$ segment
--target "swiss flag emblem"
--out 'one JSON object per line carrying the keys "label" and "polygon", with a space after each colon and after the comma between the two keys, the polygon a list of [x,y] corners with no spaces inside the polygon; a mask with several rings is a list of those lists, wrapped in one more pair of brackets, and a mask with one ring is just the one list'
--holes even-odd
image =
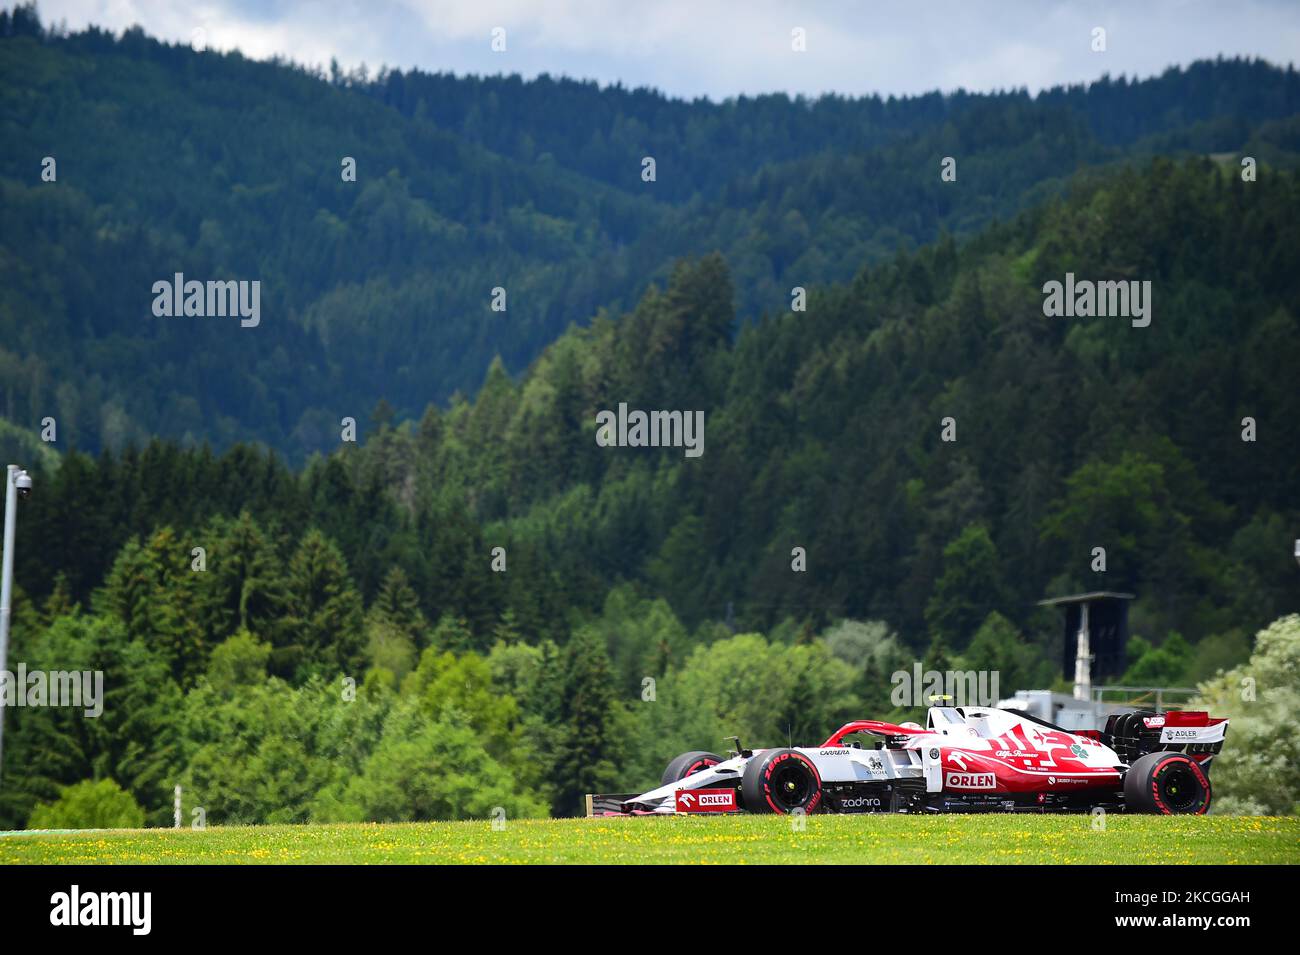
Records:
{"label": "swiss flag emblem", "polygon": [[678,790],[675,795],[675,808],[678,813],[726,812],[737,810],[736,793],[735,789],[699,789],[697,790]]}

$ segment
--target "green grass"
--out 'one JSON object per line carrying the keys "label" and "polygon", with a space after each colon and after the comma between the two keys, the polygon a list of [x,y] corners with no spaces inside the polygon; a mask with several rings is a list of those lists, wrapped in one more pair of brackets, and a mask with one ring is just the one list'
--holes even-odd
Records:
{"label": "green grass", "polygon": [[230,827],[201,831],[157,829],[0,836],[0,866],[28,863],[122,864],[283,863],[756,863],[1084,863],[1193,864],[1300,863],[1300,819],[1264,817],[1194,817],[1108,816],[1104,831],[1094,830],[1090,816],[960,815],[938,816],[824,816],[806,818],[806,831],[794,831],[789,817],[728,816],[507,821],[504,830],[494,832],[488,822]]}

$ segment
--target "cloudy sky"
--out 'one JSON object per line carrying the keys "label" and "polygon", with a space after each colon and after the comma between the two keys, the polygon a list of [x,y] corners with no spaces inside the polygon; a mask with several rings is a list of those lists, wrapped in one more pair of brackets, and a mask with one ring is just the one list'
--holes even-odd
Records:
{"label": "cloudy sky", "polygon": [[[118,31],[137,22],[153,35],[266,58],[277,53],[303,63],[410,67],[466,73],[549,73],[655,87],[675,95],[721,97],[770,91],[906,94],[938,89],[983,90],[1024,86],[1034,90],[1060,83],[1091,80],[1105,73],[1144,76],[1206,56],[1248,54],[1283,64],[1300,60],[1300,3],[1295,0],[921,0],[786,0],[660,0],[249,0],[39,0],[42,19],[77,29],[91,23]],[[496,27],[505,29],[506,51],[492,52],[490,36]],[[796,27],[805,30],[806,52],[794,53],[790,36]],[[1105,28],[1106,51],[1091,50],[1096,27]]]}

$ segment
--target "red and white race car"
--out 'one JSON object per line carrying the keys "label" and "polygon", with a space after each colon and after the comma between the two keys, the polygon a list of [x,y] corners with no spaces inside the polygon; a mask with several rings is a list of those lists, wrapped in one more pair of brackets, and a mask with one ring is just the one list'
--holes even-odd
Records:
{"label": "red and white race car", "polygon": [[802,812],[1087,811],[1099,806],[1113,811],[1205,814],[1211,802],[1210,763],[1222,746],[1228,721],[1202,712],[1134,712],[1110,716],[1104,730],[1066,730],[1016,710],[941,705],[929,707],[925,726],[865,720],[847,723],[819,746],[748,750],[740,747],[727,758],[710,752],[686,752],[668,763],[660,787],[641,794],[590,796],[588,814],[658,814],[738,811],[788,813]]}

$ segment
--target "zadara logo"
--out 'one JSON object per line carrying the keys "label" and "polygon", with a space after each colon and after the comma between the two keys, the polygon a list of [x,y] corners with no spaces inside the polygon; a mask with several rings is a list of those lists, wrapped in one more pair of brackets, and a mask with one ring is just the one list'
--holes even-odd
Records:
{"label": "zadara logo", "polygon": [[841,809],[846,811],[850,809],[859,808],[878,808],[882,807],[882,800],[877,797],[862,797],[847,797],[840,800],[839,805]]}
{"label": "zadara logo", "polygon": [[990,790],[995,788],[995,778],[993,773],[950,773],[946,774],[946,781],[945,785],[949,788],[962,789],[986,789]]}

